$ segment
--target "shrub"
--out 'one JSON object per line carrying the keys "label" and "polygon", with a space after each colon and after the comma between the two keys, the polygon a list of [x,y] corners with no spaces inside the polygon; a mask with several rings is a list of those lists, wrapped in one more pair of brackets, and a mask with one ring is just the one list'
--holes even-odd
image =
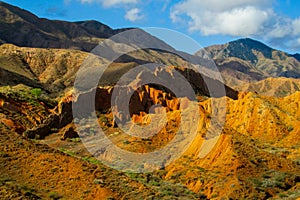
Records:
{"label": "shrub", "polygon": [[288,126],[287,129],[289,132],[293,131],[294,129],[294,127],[292,126]]}
{"label": "shrub", "polygon": [[59,196],[57,192],[50,192],[48,196],[49,196],[50,199],[56,199],[54,200],[59,199],[61,198],[60,194]]}
{"label": "shrub", "polygon": [[32,90],[30,91],[32,95],[33,95],[37,98],[41,96],[42,92],[43,91],[39,88],[32,88],[34,89],[30,89]]}
{"label": "shrub", "polygon": [[160,186],[160,183],[156,181],[151,181],[150,184],[154,186]]}
{"label": "shrub", "polygon": [[281,193],[280,192],[279,197],[282,198],[288,197],[289,196],[283,193]]}

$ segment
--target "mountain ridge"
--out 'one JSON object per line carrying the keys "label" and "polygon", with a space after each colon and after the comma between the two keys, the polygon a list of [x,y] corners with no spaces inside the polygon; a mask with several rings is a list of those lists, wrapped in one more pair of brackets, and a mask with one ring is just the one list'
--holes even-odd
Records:
{"label": "mountain ridge", "polygon": [[[265,51],[269,51],[269,52],[262,52],[266,55],[264,56],[270,58],[273,56],[270,54],[270,51],[275,51],[274,50],[282,52],[288,55],[289,56],[296,58],[299,62],[300,56],[300,54],[298,53],[291,54],[284,51],[275,49],[261,41],[252,38],[246,37],[245,38],[241,38],[234,40],[232,40],[228,42],[223,44],[219,44],[211,45],[204,47],[205,49],[211,53],[213,58],[215,55],[215,53],[211,51],[211,49],[215,49],[221,46],[223,47],[232,46],[236,46],[240,45],[241,48],[242,46],[242,50],[243,50],[247,49],[244,47],[248,47],[248,48],[260,51],[264,50]],[[235,57],[242,58],[237,56],[243,56],[241,55],[233,55],[231,54],[232,57]],[[229,53],[233,53],[231,52],[226,52]],[[230,47],[233,48],[235,47]]]}
{"label": "mountain ridge", "polygon": [[259,41],[248,38],[243,38],[221,45],[213,45],[205,48],[214,60],[227,84],[232,87],[247,84],[253,82],[260,81],[272,77],[300,78],[300,69],[299,54],[292,55],[272,48]]}
{"label": "mountain ridge", "polygon": [[[95,48],[100,42],[117,34],[133,28],[113,29],[103,23],[93,20],[73,22],[69,22],[58,20],[50,20],[43,18],[39,18],[35,15],[29,12],[12,5],[0,2],[0,9],[2,17],[0,21],[0,43],[10,43],[19,46],[27,47],[73,49],[80,50],[88,52]],[[292,55],[272,48],[259,41],[248,38],[243,38],[221,45],[215,45],[204,48],[212,57],[222,75],[226,85],[232,87],[262,80],[271,77],[300,78],[300,54],[296,54]],[[161,40],[140,29],[136,29],[135,35],[128,38],[126,36],[114,37],[116,40],[126,44],[137,43],[143,46],[152,46],[172,52],[178,56],[187,58],[191,61],[196,63],[199,59],[199,51],[196,56],[181,52],[176,50]]]}
{"label": "mountain ridge", "polygon": [[[124,31],[132,29],[133,28],[128,28],[114,29],[102,23],[95,20],[91,20],[71,22],[60,20],[51,20],[44,18],[40,18],[30,12],[12,5],[0,1],[1,20],[0,21],[0,39],[1,43],[10,43],[18,46],[25,47],[49,48],[75,49],[89,52],[96,47],[99,43],[105,39]],[[158,43],[160,42],[162,46],[167,46],[164,42],[139,29],[138,34],[144,34],[152,40],[152,42]]]}
{"label": "mountain ridge", "polygon": [[[70,23],[37,18],[17,8],[11,7],[21,13],[20,17],[0,6],[0,13],[7,18],[7,22],[0,21],[0,31],[7,31],[18,36],[14,41],[20,44],[25,38],[28,45],[34,45],[48,48],[20,47],[10,43],[0,45],[0,144],[0,196],[9,199],[15,198],[30,199],[249,199],[295,199],[300,196],[300,103],[300,83],[297,87],[290,78],[268,78],[272,76],[286,75],[290,76],[292,72],[297,72],[299,62],[293,57],[252,40],[245,39],[214,47],[215,60],[225,80],[233,85],[238,86],[247,82],[246,92],[239,92],[225,85],[228,96],[209,95],[207,86],[212,85],[217,89],[225,87],[222,82],[212,78],[205,78],[199,73],[186,67],[199,62],[199,57],[177,51],[162,41],[153,37],[146,41],[142,41],[147,33],[139,31],[131,38],[116,38],[115,44],[109,45],[109,51],[88,63],[88,67],[81,77],[76,77],[76,73],[89,55],[86,51],[109,34],[109,27],[94,20]],[[186,136],[184,129],[195,128],[195,137],[183,155],[169,165],[165,165],[172,156],[168,150],[162,153],[168,156],[160,167],[151,173],[131,173],[130,168],[151,169],[152,163],[139,164],[132,162],[124,165],[109,152],[111,148],[108,144],[92,155],[89,148],[97,148],[99,143],[84,144],[83,139],[88,137],[95,138],[99,127],[113,144],[126,151],[141,153],[148,153],[165,147],[178,133]],[[157,84],[146,84],[137,89],[134,84],[146,80],[147,73],[129,76],[135,80],[128,84],[129,88],[118,92],[118,85],[113,85],[125,74],[135,67],[147,63],[160,63],[169,67],[161,70],[159,66],[154,74],[163,79],[176,81],[178,90],[184,91],[188,88],[182,81],[188,80],[196,94],[195,102],[198,109],[193,109],[185,95],[175,97],[170,88]],[[97,67],[105,67],[118,51],[117,47],[122,42],[127,44],[132,41],[156,46],[163,45],[167,51],[155,49],[140,49],[117,58],[103,74],[97,88],[90,89],[89,85],[84,85],[87,79],[92,80]],[[127,119],[133,123],[129,131],[138,132],[133,129],[138,126],[145,128],[151,121],[154,129],[143,129],[142,132],[156,133],[151,137],[143,138],[129,134],[118,126]],[[120,111],[114,115],[111,98],[113,92],[125,105],[124,94],[130,94],[129,106],[129,116]],[[111,169],[100,162],[98,154],[109,160],[116,159],[118,170]],[[95,105],[89,106],[80,103],[88,99],[95,99]],[[75,109],[81,117],[73,117],[74,103],[78,103],[81,109]],[[175,140],[172,146],[176,151],[185,145]],[[185,77],[179,80],[174,78],[175,70]],[[291,93],[276,97],[272,96],[289,89]],[[74,94],[74,78],[81,83]],[[30,33],[35,30],[33,36],[41,35],[36,42]],[[270,88],[278,85],[279,79],[283,82],[282,87]],[[272,92],[271,97],[260,95],[266,92]],[[40,22],[41,27],[36,26],[30,22]],[[116,32],[129,29],[115,29]],[[162,120],[165,112],[166,120]],[[96,116],[95,120],[89,113]],[[229,46],[229,51],[223,52]],[[4,41],[0,33],[0,40]]]}

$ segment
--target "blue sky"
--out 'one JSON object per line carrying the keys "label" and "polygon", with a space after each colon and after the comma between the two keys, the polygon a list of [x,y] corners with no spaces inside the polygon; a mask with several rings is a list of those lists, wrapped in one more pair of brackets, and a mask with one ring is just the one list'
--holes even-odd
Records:
{"label": "blue sky", "polygon": [[[214,44],[222,44],[238,38],[249,37],[259,40],[275,48],[283,50],[291,53],[300,53],[300,0],[191,0],[177,0],[173,1],[167,0],[68,0],[54,0],[50,1],[40,0],[31,1],[27,0],[5,0],[3,1],[30,11],[40,17],[52,19],[57,19],[71,21],[89,20],[93,19],[101,22],[113,28],[134,27],[157,27],[171,29],[182,33],[190,37],[196,41],[202,46],[208,46]],[[177,47],[190,52],[197,51],[192,47],[188,48],[184,42],[172,40],[172,38],[164,37],[169,39],[171,43]]]}

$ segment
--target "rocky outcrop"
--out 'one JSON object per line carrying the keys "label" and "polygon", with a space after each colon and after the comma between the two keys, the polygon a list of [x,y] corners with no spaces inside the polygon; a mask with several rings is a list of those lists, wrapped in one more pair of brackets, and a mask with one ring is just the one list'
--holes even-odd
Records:
{"label": "rocky outcrop", "polygon": [[264,96],[279,97],[283,97],[291,95],[298,91],[300,91],[300,79],[284,78],[269,78],[264,80],[253,83],[237,86],[235,89],[239,91],[250,92],[259,94]]}
{"label": "rocky outcrop", "polygon": [[9,44],[4,44],[0,46],[0,77],[1,75],[0,85],[9,85],[13,86],[19,84],[23,84],[32,87],[42,88],[46,91],[51,92],[52,95],[61,95],[64,90],[73,86],[75,75],[84,60],[88,55],[87,53],[73,50],[47,49],[40,49],[19,47]]}
{"label": "rocky outcrop", "polygon": [[[88,117],[93,110],[87,110],[91,108],[84,102],[86,99],[95,98],[95,110],[103,113],[107,113],[111,112],[111,99],[113,88],[109,87],[104,88],[98,88],[91,91],[79,94],[76,99],[71,95],[64,97],[53,111],[53,113],[46,118],[43,123],[31,129],[25,131],[23,135],[30,138],[43,138],[55,131],[64,127],[66,135],[75,135],[75,129],[71,130],[71,128],[67,130],[65,126],[69,127],[73,120],[72,103],[75,101],[81,105],[80,111],[84,111],[80,115],[83,117]],[[115,120],[123,121],[129,117],[135,122],[142,122],[144,117],[150,112],[155,113],[160,113],[178,110],[181,105],[183,109],[188,107],[188,99],[182,98],[177,98],[171,93],[156,89],[148,85],[144,85],[133,93],[130,100],[129,107],[130,116],[123,116],[121,111],[114,119]]]}
{"label": "rocky outcrop", "polygon": [[239,95],[239,99],[235,101],[228,99],[226,120],[226,124],[241,133],[252,137],[253,138],[266,142],[273,142],[284,146],[289,145],[300,143],[299,137],[295,137],[299,133],[300,104],[298,103],[300,96],[300,92],[297,92],[289,96],[282,98],[278,98],[263,96],[250,92],[246,93],[244,92]]}
{"label": "rocky outcrop", "polygon": [[66,140],[68,138],[78,138],[79,136],[77,132],[76,133],[76,129],[74,125],[74,124],[69,124],[60,131],[62,133],[61,140]]}
{"label": "rocky outcrop", "polygon": [[30,138],[36,138],[41,139],[45,137],[63,127],[71,123],[73,119],[72,110],[72,96],[70,95],[63,99],[47,118],[40,124],[30,129],[26,130],[23,134],[23,136]]}

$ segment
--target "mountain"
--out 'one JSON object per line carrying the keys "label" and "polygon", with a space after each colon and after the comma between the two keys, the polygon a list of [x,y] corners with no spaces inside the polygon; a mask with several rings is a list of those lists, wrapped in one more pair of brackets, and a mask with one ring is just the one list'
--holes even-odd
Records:
{"label": "mountain", "polygon": [[[85,61],[89,54],[85,52],[76,50],[32,48],[24,47],[19,47],[9,44],[4,44],[0,46],[0,86],[14,86],[21,84],[34,88],[41,88],[53,96],[51,97],[64,96],[64,93],[72,89],[78,71]],[[187,78],[195,91],[198,95],[219,97],[225,94],[218,90],[210,91],[206,84],[211,84],[218,88],[224,88],[227,96],[236,100],[238,92],[217,80],[201,75],[193,70],[187,70],[184,66],[188,65],[187,61],[180,57],[171,53],[145,49],[123,56],[116,60],[113,64],[109,65],[110,62],[104,58],[100,57],[101,63],[97,63],[98,59],[94,60],[95,64],[89,65],[97,71],[98,67],[110,65],[105,71],[99,83],[102,86],[111,86],[115,85],[121,76],[136,66],[150,62],[161,63],[168,66],[176,66],[169,71],[165,71],[166,80],[173,79],[172,71],[175,70]],[[82,82],[84,85],[85,79]]]}
{"label": "mountain", "polygon": [[272,53],[273,49],[262,43],[249,38],[244,38],[246,39],[241,39],[234,41],[229,42],[228,44],[222,45],[217,45],[205,48],[211,53],[211,54],[213,58],[218,59],[233,57],[237,58],[253,63],[257,63],[259,58],[258,57],[257,52],[262,53],[263,57],[271,59],[272,57]]}
{"label": "mountain", "polygon": [[215,61],[226,83],[232,87],[235,86],[251,82],[259,81],[271,77],[279,77],[296,78],[300,78],[300,69],[299,54],[291,55],[287,53],[280,51],[274,49],[258,41],[249,38],[246,38],[233,41],[223,45],[215,45],[205,48],[209,53]]}
{"label": "mountain", "polygon": [[[113,42],[104,47],[104,51],[97,49],[98,57],[89,61],[88,51],[106,38],[128,29],[114,30],[96,21],[69,22],[41,19],[28,12],[1,2],[0,35],[0,94],[0,196],[4,199],[284,199],[296,199],[300,197],[300,123],[300,96],[298,79],[279,77],[275,75],[290,76],[298,75],[298,54],[290,55],[273,49],[255,40],[243,39],[207,48],[218,65],[225,80],[241,91],[240,93],[225,84],[226,96],[222,93],[210,93],[208,85],[223,89],[223,84],[218,79],[210,78],[186,67],[207,63],[205,58],[177,51],[162,41],[141,30],[125,36],[116,36]],[[158,62],[167,68],[156,67],[153,74],[176,85],[177,90],[186,92],[188,89],[182,80],[188,80],[196,94],[196,101],[189,101],[189,95],[176,96],[171,90],[163,85],[150,83],[136,88],[135,84],[147,79],[148,74],[146,70],[134,75],[127,73],[141,65]],[[135,44],[139,47],[150,45],[155,48],[142,48],[118,57],[111,63],[112,58],[122,52],[121,43]],[[111,99],[114,92],[120,103],[128,107],[129,114],[122,112],[114,113]],[[124,152],[135,152],[142,160],[137,160],[135,156],[116,156],[109,150],[116,146]],[[144,161],[144,156],[163,150],[159,155],[164,157],[149,163]],[[99,85],[94,88],[87,87],[84,83],[96,77]],[[85,76],[78,76],[76,80],[83,84],[74,88],[74,82],[79,68]],[[131,121],[129,132],[121,127],[120,122]],[[100,80],[94,74],[109,64]],[[116,83],[126,74],[121,80],[127,83],[125,89]],[[102,164],[106,161],[113,161],[114,169]],[[105,136],[97,137],[97,131],[101,127]],[[202,68],[205,75],[214,71],[209,68]],[[95,105],[86,104],[87,99],[95,99]],[[183,150],[182,155],[177,158],[172,154]],[[131,94],[127,104],[123,94]],[[182,79],[174,79],[176,74],[183,75]],[[150,133],[151,137],[139,137],[146,133]],[[132,173],[132,168],[139,169],[139,173]],[[88,64],[87,68],[80,68],[83,64]],[[144,169],[156,169],[149,173]],[[186,141],[192,135],[192,141]],[[102,142],[107,138],[110,142]],[[178,139],[177,135],[184,137]]]}
{"label": "mountain", "polygon": [[[43,19],[36,16],[29,12],[14,6],[1,2],[0,3],[1,18],[0,23],[0,39],[1,43],[8,43],[23,47],[53,48],[68,49],[72,49],[86,51],[90,51],[102,41],[113,36],[115,41],[130,44],[137,44],[142,47],[145,46],[152,46],[154,51],[150,52],[142,51],[131,56],[124,55],[118,59],[118,63],[128,63],[133,62],[139,64],[144,64],[156,56],[158,63],[170,65],[183,66],[184,62],[178,62],[176,56],[182,60],[187,59],[195,64],[201,64],[200,57],[187,54],[176,50],[164,42],[141,30],[137,29],[129,37],[125,36],[116,36],[116,34],[132,29],[113,29],[106,25],[96,21],[67,22],[63,21]],[[247,38],[221,45],[217,45],[205,48],[217,64],[226,84],[231,87],[234,87],[255,81],[259,81],[269,77],[285,77],[300,78],[300,73],[299,54],[291,55],[271,48],[260,42]],[[163,49],[173,54],[171,59],[164,53],[159,49]],[[101,55],[107,59],[111,58],[107,51]],[[30,86],[34,83],[28,83]],[[10,73],[4,71],[3,73]]]}
{"label": "mountain", "polygon": [[117,33],[122,30],[114,30],[107,26],[97,21],[88,21],[71,23],[57,20],[50,20],[42,18],[39,18],[33,14],[27,11],[0,1],[0,11],[1,15],[0,26],[0,40],[4,43],[9,43],[22,46],[45,48],[65,48],[78,49],[86,51],[89,51],[95,47],[101,40],[101,38],[107,38]]}
{"label": "mountain", "polygon": [[[31,13],[13,6],[9,5],[5,3],[1,2],[0,5],[1,18],[0,27],[0,36],[2,43],[10,43],[15,44],[21,46],[28,46],[44,48],[77,48],[88,51],[92,49],[95,45],[95,43],[100,42],[93,34],[89,33],[89,30],[79,23],[80,24],[72,23],[66,23],[62,21],[53,21],[45,19],[41,19]],[[102,24],[91,21],[87,22],[101,29],[103,33],[102,37],[108,37],[113,33],[112,29]],[[89,41],[85,41],[84,38],[88,38]]]}
{"label": "mountain", "polygon": [[[53,88],[46,88],[54,92],[53,87],[59,88],[56,92],[65,89],[73,83],[75,78],[75,74],[83,61],[82,57],[88,54],[81,54],[78,62],[73,62],[66,56],[70,54],[64,50],[69,49],[86,51],[90,51],[96,47],[100,42],[108,38],[115,41],[103,49],[97,49],[98,53],[107,63],[116,55],[120,54],[122,55],[113,62],[118,63],[122,63],[123,67],[115,67],[112,74],[105,79],[106,84],[112,85],[117,82],[117,78],[134,66],[143,64],[156,62],[162,65],[175,65],[178,70],[180,66],[190,65],[190,60],[195,64],[201,64],[203,61],[196,56],[187,54],[176,50],[164,42],[140,29],[118,29],[114,30],[100,22],[94,21],[68,22],[55,20],[41,19],[29,12],[14,6],[0,2],[0,9],[2,16],[0,23],[0,40],[4,43],[12,44],[23,47],[47,48],[52,50],[30,50],[28,53],[23,50],[15,50],[17,55],[13,55],[15,60],[17,60],[24,70],[26,68],[27,72],[32,71],[36,73],[30,76]],[[200,94],[207,96],[220,96],[220,94],[209,94],[207,86],[205,86],[204,79],[215,84],[220,88],[221,82],[201,75],[191,70],[183,69],[179,72],[186,76],[194,77],[195,80],[190,80],[194,89]],[[119,52],[120,44],[133,45],[137,50],[126,55]],[[225,85],[225,90],[230,97],[236,98],[238,93],[231,88]],[[56,75],[58,72],[61,75],[66,72],[68,77],[60,77]],[[14,49],[5,47],[7,52],[14,53],[7,49]],[[64,49],[63,51],[53,50],[55,48]],[[193,82],[197,80],[201,80],[201,84]],[[33,68],[39,67],[38,73]],[[1,58],[5,61],[12,58]],[[33,62],[31,61],[31,57],[35,57]],[[10,72],[3,71],[4,75]],[[61,54],[61,58],[55,59]],[[35,83],[29,83],[30,86]],[[38,56],[38,60],[34,60]],[[50,63],[49,60],[54,61]]]}
{"label": "mountain", "polygon": [[300,63],[300,54],[299,53],[295,53],[297,54],[291,55],[298,60]]}
{"label": "mountain", "polygon": [[300,91],[300,79],[287,78],[283,77],[279,77],[277,78],[269,78],[256,82],[241,85],[234,87],[237,91],[251,92],[266,96],[283,97],[288,96],[298,91]]}
{"label": "mountain", "polygon": [[[89,52],[97,46],[103,40],[119,33],[131,29],[113,29],[106,25],[94,20],[74,22],[69,22],[57,20],[50,20],[43,18],[39,18],[33,14],[27,11],[3,2],[0,2],[0,43],[7,43],[14,44],[18,46],[27,47],[50,48],[75,49]],[[147,38],[147,40],[143,40],[143,42],[167,49],[172,49],[169,45],[145,32],[141,30],[135,32],[136,35],[131,38]],[[119,38],[128,43],[133,41],[126,41],[126,38]]]}
{"label": "mountain", "polygon": [[[130,29],[113,29],[106,25],[96,21],[69,22],[57,20],[50,20],[38,17],[27,11],[0,1],[0,11],[1,15],[0,26],[0,43],[8,43],[23,47],[53,48],[70,49],[75,49],[89,52],[103,40]],[[232,87],[238,85],[261,80],[270,77],[277,77],[300,78],[300,73],[299,54],[291,55],[274,49],[260,42],[248,38],[244,38],[221,45],[216,45],[205,48],[217,64],[222,74],[226,84]],[[143,31],[137,29],[131,37],[115,37],[115,41],[121,41],[128,44],[137,43],[146,46],[152,46],[157,49],[164,49],[170,52],[174,52],[181,57],[187,57],[195,62],[199,62],[199,58],[177,51],[164,42]]]}

